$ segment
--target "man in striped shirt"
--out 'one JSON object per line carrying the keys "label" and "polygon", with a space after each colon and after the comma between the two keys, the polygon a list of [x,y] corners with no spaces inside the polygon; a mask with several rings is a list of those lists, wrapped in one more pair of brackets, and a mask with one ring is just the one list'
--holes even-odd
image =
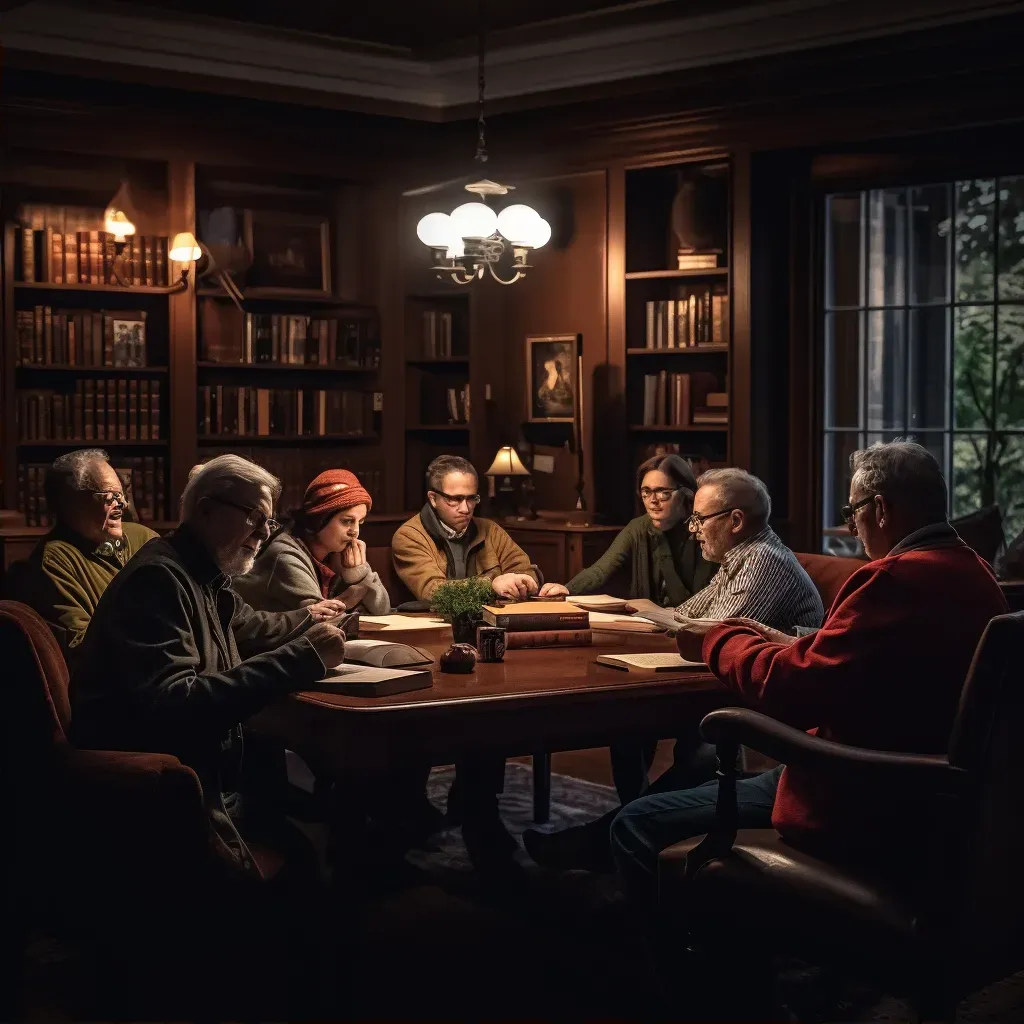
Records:
{"label": "man in striped shirt", "polygon": [[791,550],[781,541],[768,524],[771,508],[770,497],[763,481],[741,469],[727,468],[707,471],[700,478],[688,527],[697,537],[705,560],[722,564],[711,583],[676,609],[676,619],[718,619],[747,617],[769,628],[791,634],[820,626],[825,613],[819,592]]}

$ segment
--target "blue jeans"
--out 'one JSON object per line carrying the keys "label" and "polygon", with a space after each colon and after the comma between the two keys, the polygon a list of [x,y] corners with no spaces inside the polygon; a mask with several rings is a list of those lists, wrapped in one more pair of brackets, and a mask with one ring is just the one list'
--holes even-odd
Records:
{"label": "blue jeans", "polygon": [[[631,802],[620,811],[612,823],[610,832],[612,855],[629,892],[637,899],[652,904],[656,897],[657,865],[660,852],[675,843],[707,833],[713,826],[719,783],[715,780],[693,788],[647,795]],[[737,781],[738,828],[770,828],[772,811],[782,765],[773,770]]]}

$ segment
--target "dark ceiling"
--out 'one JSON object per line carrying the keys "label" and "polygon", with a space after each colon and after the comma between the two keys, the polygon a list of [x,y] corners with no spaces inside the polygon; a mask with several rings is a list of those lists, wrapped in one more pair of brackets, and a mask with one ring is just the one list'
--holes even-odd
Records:
{"label": "dark ceiling", "polygon": [[[145,0],[145,4],[130,4],[135,12],[143,6],[194,17],[204,16],[395,47],[430,56],[454,54],[473,48],[478,30],[477,0],[385,0],[375,3],[370,0],[331,2],[324,0],[256,0]],[[484,19],[491,45],[533,41],[626,24],[636,24],[683,16],[695,16],[762,4],[768,0],[484,0]]]}

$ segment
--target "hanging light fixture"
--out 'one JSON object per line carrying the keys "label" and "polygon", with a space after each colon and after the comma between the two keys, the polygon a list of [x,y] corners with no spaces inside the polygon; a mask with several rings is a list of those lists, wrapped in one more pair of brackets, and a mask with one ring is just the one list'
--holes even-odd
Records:
{"label": "hanging light fixture", "polygon": [[[416,229],[418,238],[433,251],[434,268],[440,279],[447,275],[457,284],[467,284],[483,278],[486,270],[499,284],[510,285],[522,278],[531,266],[528,261],[531,252],[544,246],[551,237],[551,226],[534,210],[526,204],[513,204],[497,211],[487,203],[515,188],[484,178],[465,185],[465,190],[479,198],[459,205],[450,213],[432,212],[420,219]],[[484,0],[479,0],[478,95],[478,132],[475,162],[483,166],[488,160],[485,133],[485,55]],[[511,248],[513,276],[509,278],[500,277],[494,267]],[[452,183],[446,183],[412,190],[404,195],[419,195],[443,188]]]}

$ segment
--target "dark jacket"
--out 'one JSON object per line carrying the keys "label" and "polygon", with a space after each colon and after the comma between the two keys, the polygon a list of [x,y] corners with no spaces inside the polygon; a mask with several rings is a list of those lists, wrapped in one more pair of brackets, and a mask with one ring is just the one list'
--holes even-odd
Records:
{"label": "dark jacket", "polygon": [[240,722],[272,701],[321,679],[326,670],[314,648],[303,635],[312,621],[308,612],[271,613],[253,611],[232,589],[194,533],[185,525],[166,537],[151,541],[114,577],[100,599],[82,647],[70,686],[73,741],[83,747],[170,753],[197,771],[215,830],[243,866],[249,855],[227,818],[221,794],[225,771],[237,770],[240,757]]}

